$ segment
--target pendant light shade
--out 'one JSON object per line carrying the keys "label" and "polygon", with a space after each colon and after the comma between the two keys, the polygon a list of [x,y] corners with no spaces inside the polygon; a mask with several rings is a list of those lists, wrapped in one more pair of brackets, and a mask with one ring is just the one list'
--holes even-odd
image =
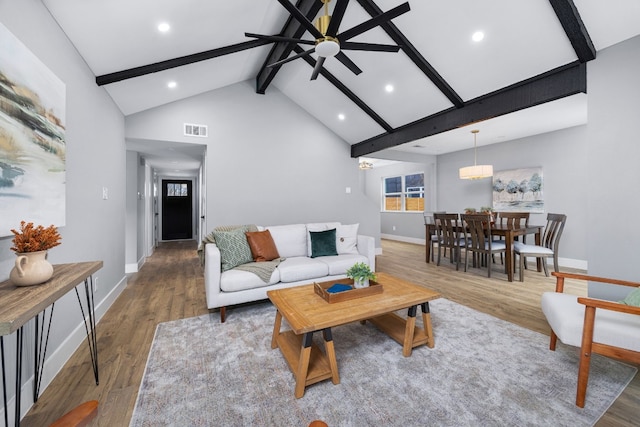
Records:
{"label": "pendant light shade", "polygon": [[477,165],[477,134],[480,130],[473,130],[470,132],[474,134],[474,165],[472,166],[464,167],[459,169],[459,179],[480,179],[487,178],[493,176],[493,165]]}

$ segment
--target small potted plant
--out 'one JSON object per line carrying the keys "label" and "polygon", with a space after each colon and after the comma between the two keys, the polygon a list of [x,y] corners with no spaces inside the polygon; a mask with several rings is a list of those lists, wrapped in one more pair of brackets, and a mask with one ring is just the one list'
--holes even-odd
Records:
{"label": "small potted plant", "polygon": [[374,272],[370,269],[369,265],[363,262],[358,262],[348,269],[346,273],[348,278],[354,279],[354,286],[358,288],[369,287],[369,280],[376,280],[376,276]]}
{"label": "small potted plant", "polygon": [[471,207],[468,207],[464,209],[465,214],[474,214],[476,213],[476,209]]}
{"label": "small potted plant", "polygon": [[20,230],[10,230],[14,235],[12,249],[17,255],[15,266],[10,273],[10,280],[17,286],[27,286],[39,284],[48,280],[53,274],[53,267],[46,259],[48,250],[60,244],[61,237],[57,229],[54,225],[45,228],[41,225],[36,226],[31,222],[21,221]]}
{"label": "small potted plant", "polygon": [[493,223],[494,221],[494,209],[490,207],[486,206],[482,206],[484,207],[481,207],[481,213],[484,213],[490,216],[490,222]]}

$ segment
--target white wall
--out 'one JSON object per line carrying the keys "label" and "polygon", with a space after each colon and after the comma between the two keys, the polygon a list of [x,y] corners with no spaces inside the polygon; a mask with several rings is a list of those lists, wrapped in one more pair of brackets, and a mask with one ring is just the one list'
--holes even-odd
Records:
{"label": "white wall", "polygon": [[[640,36],[598,52],[597,60],[588,63],[588,91],[589,97],[587,147],[588,152],[587,173],[588,199],[585,228],[589,235],[586,244],[588,248],[590,273],[600,276],[640,281],[640,270],[637,263],[639,256],[633,245],[640,240],[640,229],[634,219],[640,210],[640,199],[637,188],[640,181],[640,132],[638,126],[640,114]],[[601,285],[590,284],[590,294],[596,296],[602,295]],[[629,290],[611,295],[611,299],[617,299]]]}
{"label": "white wall", "polygon": [[[66,84],[66,226],[60,228],[63,244],[49,251],[49,260],[54,264],[101,260],[105,266],[94,275],[98,278],[98,290],[95,297],[99,318],[125,283],[124,268],[125,152],[124,141],[124,118],[105,91],[96,86],[94,76],[40,1],[34,0],[0,1],[0,21],[38,57],[52,72]],[[45,364],[42,391],[80,343],[87,350],[84,326],[79,327],[82,319],[75,293],[71,292],[56,303],[47,357]],[[14,402],[15,348],[15,334],[4,338],[5,347],[9,406]],[[7,280],[16,256],[10,251],[11,237],[0,238],[0,280]],[[27,411],[32,402],[30,378],[33,374],[33,359],[28,359],[24,364],[23,378],[26,382],[22,395],[22,414]],[[25,329],[26,356],[33,357],[33,322],[29,322]],[[109,189],[109,200],[102,200],[102,187]],[[12,409],[9,418],[14,418]]]}
{"label": "white wall", "polygon": [[[194,142],[183,134],[183,122],[209,125],[209,137],[197,140],[207,144],[206,165],[206,232],[219,225],[254,223],[261,225],[270,225],[335,220],[346,224],[360,223],[360,233],[375,236],[379,246],[380,224],[378,208],[360,190],[359,172],[357,160],[351,159],[349,145],[304,111],[274,87],[270,87],[265,96],[256,94],[252,82],[248,81],[126,117],[126,137],[151,142],[155,140],[166,140],[180,142]],[[345,193],[348,186],[352,193]]]}

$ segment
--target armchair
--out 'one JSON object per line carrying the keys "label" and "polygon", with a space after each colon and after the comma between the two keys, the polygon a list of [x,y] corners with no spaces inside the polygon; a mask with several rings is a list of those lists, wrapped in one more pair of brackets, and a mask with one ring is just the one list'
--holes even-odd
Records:
{"label": "armchair", "polygon": [[590,367],[590,359],[592,353],[640,364],[640,307],[611,301],[563,294],[565,278],[606,283],[617,285],[640,288],[640,283],[562,272],[551,272],[556,279],[556,292],[545,292],[541,299],[542,310],[551,328],[550,350],[555,351],[558,337],[564,344],[581,348],[578,375],[576,405],[584,408]]}

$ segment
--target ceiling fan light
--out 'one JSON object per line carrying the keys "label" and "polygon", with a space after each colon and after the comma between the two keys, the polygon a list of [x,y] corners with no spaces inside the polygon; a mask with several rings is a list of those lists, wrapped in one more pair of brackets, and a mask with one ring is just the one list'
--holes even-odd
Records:
{"label": "ceiling fan light", "polygon": [[319,55],[323,57],[332,57],[339,53],[340,49],[339,44],[335,41],[328,40],[324,40],[317,44],[315,48],[315,52]]}

